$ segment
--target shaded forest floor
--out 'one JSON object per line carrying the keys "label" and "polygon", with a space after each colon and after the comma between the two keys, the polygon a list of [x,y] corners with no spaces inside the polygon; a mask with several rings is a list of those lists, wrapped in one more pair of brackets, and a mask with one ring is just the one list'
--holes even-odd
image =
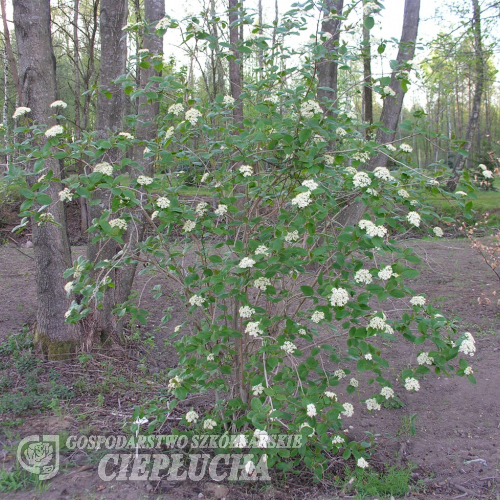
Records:
{"label": "shaded forest floor", "polygon": [[[426,293],[429,301],[449,316],[457,317],[460,331],[470,331],[476,339],[477,353],[471,361],[478,385],[471,385],[466,379],[429,376],[423,377],[419,393],[397,392],[397,403],[374,414],[364,411],[359,403],[353,417],[345,421],[347,433],[357,439],[371,439],[375,445],[370,464],[384,476],[391,464],[408,471],[411,463],[410,490],[406,498],[419,499],[434,498],[499,499],[500,488],[500,308],[495,301],[488,305],[478,305],[478,297],[500,288],[491,272],[478,255],[471,250],[466,240],[410,240],[405,243],[413,246],[421,257],[420,276],[410,284],[418,293]],[[121,434],[125,422],[129,423],[134,406],[166,394],[167,372],[177,361],[169,340],[174,326],[183,321],[181,310],[174,302],[171,322],[162,326],[160,320],[164,313],[160,302],[154,302],[146,276],[138,277],[137,288],[144,291],[143,301],[155,307],[147,326],[130,325],[128,346],[84,354],[71,366],[41,361],[31,349],[28,330],[22,331],[22,324],[30,325],[35,319],[35,288],[32,249],[5,246],[0,248],[0,349],[0,463],[7,472],[16,471],[15,448],[19,439],[32,434]],[[275,477],[272,486],[228,484],[216,491],[213,483],[197,483],[103,482],[97,475],[98,457],[89,453],[67,451],[62,453],[60,474],[45,485],[27,484],[33,489],[0,494],[0,498],[37,499],[117,499],[160,498],[168,500],[187,498],[265,499],[314,498],[354,498],[364,491],[367,498],[383,498],[383,494],[371,497],[368,490],[344,485],[344,464],[333,464],[331,481],[316,486],[305,473],[286,479]],[[417,348],[395,340],[387,347],[396,374],[414,358]],[[186,405],[204,407],[206,400],[191,399],[178,412],[186,412]],[[75,256],[85,251],[84,247],[73,247]],[[342,487],[334,487],[335,476]],[[361,387],[359,398],[367,397]],[[169,300],[168,287],[163,300]],[[170,434],[167,425],[161,433]]]}

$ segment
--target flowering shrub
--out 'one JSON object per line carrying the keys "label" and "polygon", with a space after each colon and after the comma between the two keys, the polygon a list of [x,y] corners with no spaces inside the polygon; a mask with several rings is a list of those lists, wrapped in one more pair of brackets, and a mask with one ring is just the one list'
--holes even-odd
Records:
{"label": "flowering shrub", "polygon": [[[32,215],[38,223],[50,223],[50,205],[57,200],[41,199],[53,176],[44,170],[43,159],[56,152],[58,158],[75,158],[86,165],[85,175],[66,179],[59,199],[90,198],[96,189],[110,192],[110,203],[90,228],[94,241],[113,239],[122,247],[112,259],[92,263],[81,256],[67,272],[67,293],[74,298],[66,320],[77,323],[98,305],[111,282],[110,271],[137,261],[137,249],[125,245],[127,233],[146,223],[148,237],[138,245],[149,274],[157,273],[174,283],[187,320],[175,328],[179,365],[171,371],[168,386],[173,401],[156,415],[159,423],[177,402],[199,392],[213,395],[212,410],[203,414],[186,407],[182,432],[225,432],[238,435],[233,447],[250,448],[256,459],[286,471],[301,460],[319,474],[326,468],[325,453],[341,453],[346,460],[352,455],[361,469],[370,466],[365,445],[345,438],[344,421],[360,410],[359,387],[368,394],[363,404],[370,411],[380,411],[381,404],[400,390],[425,390],[419,379],[433,368],[436,373],[457,373],[473,379],[465,358],[456,368],[451,362],[460,354],[473,354],[470,337],[458,335],[454,325],[404,283],[418,274],[410,265],[419,261],[411,249],[397,246],[397,236],[416,226],[437,236],[436,215],[418,194],[425,190],[439,190],[417,169],[404,164],[412,147],[401,143],[400,149],[365,141],[356,131],[356,115],[339,110],[327,116],[307,85],[300,83],[308,78],[306,66],[289,87],[279,86],[278,75],[251,84],[242,95],[248,115],[244,121],[244,134],[235,128],[230,110],[235,101],[221,94],[212,102],[192,104],[188,90],[171,76],[158,77],[164,95],[175,96],[177,103],[158,96],[166,112],[157,116],[158,136],[152,141],[139,141],[128,131],[96,142],[90,136],[72,143],[62,129],[46,134],[48,147],[23,146],[24,159],[38,158],[34,175],[43,174],[26,194],[22,216]],[[390,367],[385,355],[384,339],[408,341],[427,351],[395,380],[389,377]],[[182,195],[184,173],[178,168],[188,162],[198,168],[198,184],[209,189],[210,197],[193,202]],[[154,176],[130,176],[125,169],[136,166],[125,154],[132,146],[155,158],[158,167]],[[351,200],[361,200],[367,210],[357,226],[341,227],[336,220]],[[365,163],[381,149],[398,158],[401,169],[364,171]],[[303,445],[296,449],[267,448],[267,436],[286,433],[303,435]],[[405,301],[402,317],[389,317],[371,307],[376,299],[380,305],[389,299]],[[116,308],[118,317],[128,313],[144,323],[146,314],[129,302]],[[103,161],[111,148],[121,148],[124,159],[113,165]],[[26,132],[44,133],[26,121]],[[205,36],[197,24],[190,36]],[[457,204],[464,207],[461,195],[454,195]],[[156,300],[162,301],[161,290],[157,287]],[[37,200],[43,206],[31,210]]]}

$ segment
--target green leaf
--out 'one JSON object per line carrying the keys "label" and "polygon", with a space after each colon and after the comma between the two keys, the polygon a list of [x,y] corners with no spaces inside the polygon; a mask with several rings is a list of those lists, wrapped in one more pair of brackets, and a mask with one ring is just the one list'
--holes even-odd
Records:
{"label": "green leaf", "polygon": [[303,144],[309,139],[312,133],[312,130],[307,128],[308,129],[303,129],[299,134],[299,141]]}
{"label": "green leaf", "polygon": [[[364,21],[364,25],[366,29],[371,30],[374,26],[375,22],[373,17],[371,16],[367,16]],[[379,53],[381,53],[380,51]]]}
{"label": "green leaf", "polygon": [[36,201],[41,205],[50,205],[53,201],[51,197],[45,194],[37,194],[36,197]]}
{"label": "green leaf", "polygon": [[307,296],[313,296],[314,294],[315,293],[313,288],[309,286],[301,286],[301,290],[304,295]]}
{"label": "green leaf", "polygon": [[218,255],[210,255],[209,258],[210,262],[215,263],[220,263],[222,262],[222,258]]}

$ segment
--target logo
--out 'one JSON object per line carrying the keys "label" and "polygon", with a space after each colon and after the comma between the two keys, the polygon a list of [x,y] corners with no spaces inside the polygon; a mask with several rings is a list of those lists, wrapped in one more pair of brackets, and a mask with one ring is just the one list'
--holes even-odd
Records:
{"label": "logo", "polygon": [[32,435],[23,439],[19,444],[17,450],[17,458],[20,465],[26,470],[31,473],[38,475],[38,479],[42,481],[50,479],[56,475],[59,469],[59,435]]}

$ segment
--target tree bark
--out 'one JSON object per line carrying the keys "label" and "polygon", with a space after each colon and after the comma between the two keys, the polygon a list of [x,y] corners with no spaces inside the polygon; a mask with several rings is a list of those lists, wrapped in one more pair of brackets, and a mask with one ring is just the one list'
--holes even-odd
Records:
{"label": "tree bark", "polygon": [[[122,29],[127,23],[128,11],[128,0],[101,0],[100,9],[100,27],[101,49],[100,72],[100,90],[97,100],[97,107],[96,126],[98,138],[106,138],[111,133],[116,133],[121,130],[124,115],[125,97],[120,85],[113,82],[121,75],[125,73],[126,67],[126,38]],[[112,309],[115,302],[113,290],[108,288],[103,298],[102,308],[97,311],[97,327],[101,334],[101,339],[106,339],[115,332],[116,323],[112,313]],[[94,244],[89,243],[87,255],[90,261],[96,263],[105,259],[111,259],[117,252],[116,242],[109,240],[104,242],[100,241]],[[96,190],[93,201],[100,201],[90,205],[89,210],[91,220],[100,218],[104,209],[110,209],[110,198],[108,193]],[[112,164],[116,164],[120,159],[120,152],[117,147],[108,151],[102,159]],[[111,92],[111,98],[106,97],[104,91]],[[110,280],[115,281],[114,272]]]}
{"label": "tree bark", "polygon": [[341,20],[328,18],[333,11],[340,15],[342,14],[344,0],[325,0],[325,8],[323,13],[324,19],[322,25],[322,31],[332,34],[331,38],[326,41],[325,46],[328,52],[328,56],[318,64],[317,68],[318,76],[318,84],[317,99],[327,110],[333,106],[337,99],[338,65],[338,59],[337,52],[340,35]]}
{"label": "tree bark", "polygon": [[19,101],[20,103],[22,100],[22,91],[21,87],[17,68],[17,64],[15,60],[14,55],[12,48],[9,30],[7,21],[6,6],[6,0],[0,0],[2,14],[4,35],[5,44],[5,48],[8,58],[13,79]]}
{"label": "tree bark", "polygon": [[[376,135],[376,142],[380,145],[392,142],[395,137],[398,123],[402,108],[404,93],[402,88],[396,77],[398,70],[396,69],[391,76],[391,82],[390,86],[395,93],[394,97],[389,96],[384,99],[384,103],[381,118],[382,125],[384,129],[378,127]],[[405,0],[403,26],[397,58],[397,68],[413,58],[415,49],[415,44],[417,37],[419,20],[420,0]],[[364,205],[360,202],[354,202],[338,214],[337,221],[341,226],[354,225],[359,221],[363,214],[364,210]],[[388,157],[383,153],[378,153],[369,162],[365,170],[369,171],[373,171],[376,166],[387,166]]]}
{"label": "tree bark", "polygon": [[238,0],[229,0],[229,31],[232,56],[229,61],[229,72],[231,96],[236,100],[235,104],[233,108],[233,118],[236,125],[240,124],[243,119],[243,105],[240,99],[242,84],[241,55],[238,51],[238,47],[240,40],[239,30],[238,28],[239,16],[238,7],[239,5]]}
{"label": "tree bark", "polygon": [[[484,87],[484,79],[485,63],[482,44],[482,36],[481,27],[480,8],[478,0],[471,0],[473,8],[473,16],[472,23],[474,35],[475,68],[476,78],[472,103],[472,108],[470,112],[466,134],[465,145],[461,148],[469,153],[471,149],[473,139],[479,120],[482,96]],[[465,156],[459,155],[452,171],[453,174],[447,185],[448,191],[453,192],[456,188],[467,160]]]}
{"label": "tree bark", "polygon": [[[51,182],[47,192],[55,202],[50,209],[58,225],[47,223],[40,226],[32,219],[32,233],[36,271],[37,305],[37,319],[35,340],[41,343],[43,352],[51,359],[63,359],[69,357],[73,352],[78,336],[76,326],[65,323],[65,313],[68,309],[70,302],[64,289],[66,281],[63,277],[63,272],[71,266],[71,254],[66,228],[64,204],[58,199],[58,192],[62,189],[59,183]],[[56,124],[50,105],[56,98],[56,69],[51,36],[50,0],[14,0],[14,22],[17,42],[22,96],[20,103],[24,106],[31,108],[30,118],[36,123],[52,126]],[[60,178],[60,165],[58,160],[51,158],[44,163],[45,171],[52,170],[55,178]],[[30,184],[35,183],[33,175],[27,178]],[[40,139],[41,147],[45,139]]]}
{"label": "tree bark", "polygon": [[363,23],[363,41],[362,48],[363,70],[364,83],[363,90],[363,96],[362,117],[363,121],[369,124],[366,130],[365,136],[368,141],[371,135],[371,126],[373,123],[373,96],[372,83],[371,60],[371,49],[370,32]]}

